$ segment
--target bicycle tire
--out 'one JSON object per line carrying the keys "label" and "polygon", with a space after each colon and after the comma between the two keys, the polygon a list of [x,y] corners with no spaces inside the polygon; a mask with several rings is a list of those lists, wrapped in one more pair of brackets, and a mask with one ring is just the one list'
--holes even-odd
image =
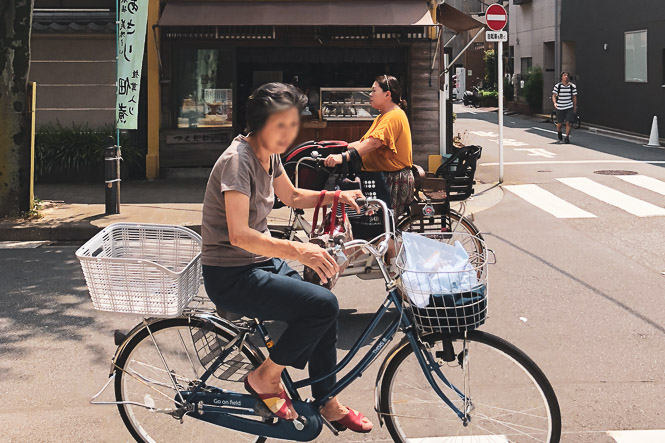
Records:
{"label": "bicycle tire", "polygon": [[[424,232],[437,233],[441,233],[441,223],[436,221],[440,219],[440,216],[434,217],[429,217],[422,214],[413,215],[409,214],[398,221],[397,227],[398,231],[422,233]],[[466,217],[456,211],[451,209],[447,216],[450,220],[450,226],[462,226],[463,232],[468,233],[479,240],[474,240],[474,250],[479,253],[485,254],[483,242],[483,237],[481,231]],[[416,221],[422,221],[422,229],[413,230],[409,228]],[[431,229],[426,228],[431,227]]]}
{"label": "bicycle tire", "polygon": [[[561,432],[561,417],[559,405],[554,391],[550,383],[542,371],[531,358],[512,344],[501,338],[483,331],[476,330],[467,333],[467,341],[482,343],[504,354],[511,359],[527,373],[538,387],[547,405],[551,420],[551,428],[548,443],[559,443]],[[393,385],[399,367],[409,355],[413,353],[412,347],[407,344],[397,352],[388,365],[381,380],[380,392],[381,392],[380,410],[385,419],[387,429],[395,442],[403,442],[407,441],[400,431],[391,407],[393,403],[391,398]],[[464,333],[450,334],[432,333],[422,337],[422,342],[435,343],[445,338],[451,340],[464,340]]]}
{"label": "bicycle tire", "polygon": [[[137,347],[145,340],[151,338],[147,329],[143,326],[130,340],[123,348],[115,362],[116,368],[115,391],[116,401],[123,401],[123,377],[125,373],[124,369],[128,358]],[[208,321],[194,317],[179,317],[159,320],[149,325],[151,333],[154,335],[166,329],[180,327],[211,327]],[[150,442],[136,429],[136,425],[130,417],[130,413],[127,410],[127,405],[122,404],[118,404],[118,409],[124,424],[134,439],[138,442]],[[265,357],[257,350],[250,348],[246,342],[243,346],[242,354],[256,367],[260,365]],[[228,341],[232,340],[236,335],[214,325],[215,332],[223,337]],[[267,439],[264,437],[256,436],[253,443],[264,443]]]}

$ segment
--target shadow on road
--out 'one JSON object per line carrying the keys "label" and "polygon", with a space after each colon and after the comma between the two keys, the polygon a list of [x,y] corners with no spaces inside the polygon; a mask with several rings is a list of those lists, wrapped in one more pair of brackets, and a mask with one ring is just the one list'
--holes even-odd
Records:
{"label": "shadow on road", "polygon": [[[574,146],[578,146],[598,152],[638,161],[665,161],[665,150],[645,147],[639,144],[594,134],[582,129],[578,130],[573,129],[571,133],[571,140]],[[550,144],[559,145],[556,134],[533,128],[536,127],[554,132],[557,128],[549,122],[520,116],[504,116],[504,127],[509,128],[522,129],[528,133],[552,139]],[[494,112],[482,112],[474,114],[467,112],[457,112],[457,120],[479,120],[498,125],[498,114]],[[665,164],[657,164],[657,166],[665,167]]]}
{"label": "shadow on road", "polygon": [[0,370],[5,378],[20,370],[11,366],[11,361],[37,349],[44,351],[44,360],[58,357],[47,352],[54,343],[71,343],[71,352],[76,355],[81,346],[86,347],[87,351],[94,356],[94,360],[108,360],[109,356],[104,353],[100,347],[85,340],[86,333],[104,326],[96,320],[85,284],[72,248],[41,248],[37,254],[34,250],[0,250],[0,267],[2,271],[0,300],[3,308],[0,312]]}
{"label": "shadow on road", "polygon": [[482,233],[486,237],[493,237],[503,242],[526,255],[533,258],[567,278],[577,283],[597,295],[605,299],[657,330],[662,334],[665,334],[665,326],[640,313],[628,305],[591,285],[541,257],[530,251],[523,248],[509,240],[501,236],[491,233]]}

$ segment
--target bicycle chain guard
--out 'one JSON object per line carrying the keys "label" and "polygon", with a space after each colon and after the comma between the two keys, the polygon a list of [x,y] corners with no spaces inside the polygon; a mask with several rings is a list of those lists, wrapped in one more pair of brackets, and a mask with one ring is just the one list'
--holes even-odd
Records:
{"label": "bicycle chain guard", "polygon": [[[296,441],[312,441],[320,434],[323,424],[319,411],[309,403],[298,401],[293,401],[293,405],[301,419],[292,421],[277,419],[267,408],[264,404],[252,396],[224,390],[213,388],[212,392],[197,392],[189,400],[193,406],[193,411],[187,416],[230,429],[265,437]],[[266,419],[275,418],[271,421],[259,421],[254,418],[258,416]],[[191,392],[180,392],[185,399],[190,396]],[[248,416],[253,418],[244,418]]]}

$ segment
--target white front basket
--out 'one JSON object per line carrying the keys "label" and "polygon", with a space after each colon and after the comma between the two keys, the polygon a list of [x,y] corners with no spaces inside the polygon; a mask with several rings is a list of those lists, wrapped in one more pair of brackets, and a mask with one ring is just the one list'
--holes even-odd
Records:
{"label": "white front basket", "polygon": [[179,226],[152,224],[116,223],[105,228],[77,250],[76,255],[80,262],[94,307],[99,310],[155,317],[173,317],[179,315],[198,292],[201,278],[201,264],[200,260],[202,240],[197,233],[187,228]]}

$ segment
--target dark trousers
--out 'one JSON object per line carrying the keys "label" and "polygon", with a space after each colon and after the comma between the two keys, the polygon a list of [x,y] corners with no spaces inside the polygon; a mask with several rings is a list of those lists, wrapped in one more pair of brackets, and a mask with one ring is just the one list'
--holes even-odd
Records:
{"label": "dark trousers", "polygon": [[[277,364],[302,369],[308,364],[309,376],[316,377],[329,373],[336,364],[337,318],[339,310],[338,302],[334,294],[326,288],[303,281],[298,273],[292,269],[282,259],[272,259],[267,261],[246,266],[230,267],[203,266],[204,283],[207,294],[216,306],[222,309],[253,318],[283,321],[287,323],[287,327],[277,343],[269,350],[271,359]],[[315,398],[323,396],[337,380],[332,376],[312,386],[312,393]]]}

